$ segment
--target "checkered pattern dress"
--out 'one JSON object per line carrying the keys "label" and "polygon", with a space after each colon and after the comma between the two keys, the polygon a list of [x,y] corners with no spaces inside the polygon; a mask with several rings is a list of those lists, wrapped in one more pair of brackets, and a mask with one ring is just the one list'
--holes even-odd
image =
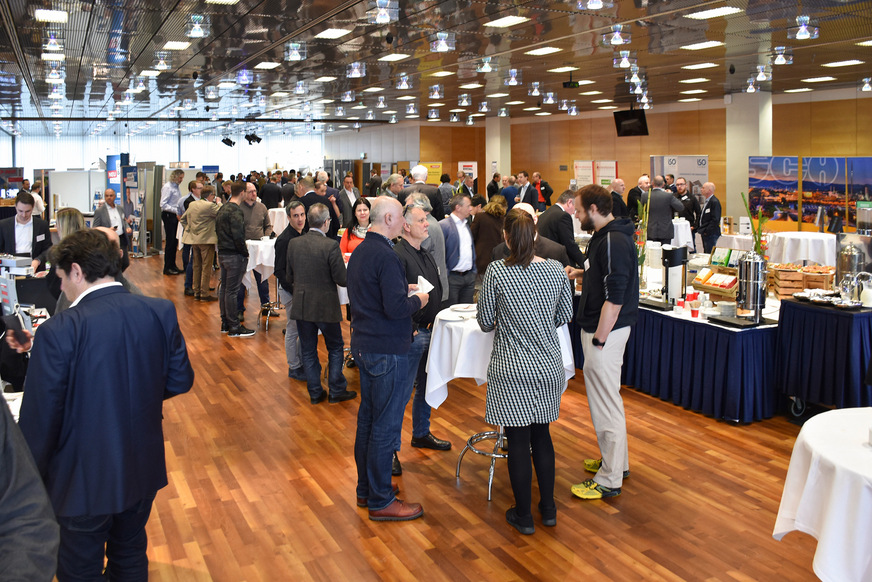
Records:
{"label": "checkered pattern dress", "polygon": [[535,423],[550,423],[558,418],[560,402],[565,382],[565,376],[556,328],[570,321],[572,314],[572,287],[559,262],[552,260],[531,263],[526,269],[518,265],[507,266],[504,260],[497,260],[488,266],[479,295],[477,320],[483,331],[495,330],[494,346],[487,374],[486,423],[507,426],[525,426]]}

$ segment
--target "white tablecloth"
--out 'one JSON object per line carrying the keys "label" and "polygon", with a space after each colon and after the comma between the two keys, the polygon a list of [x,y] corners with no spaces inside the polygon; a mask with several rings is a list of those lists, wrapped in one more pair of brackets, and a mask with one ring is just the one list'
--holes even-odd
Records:
{"label": "white tablecloth", "polygon": [[[427,368],[428,377],[425,397],[428,404],[437,409],[447,398],[449,381],[456,378],[473,378],[479,386],[485,383],[493,345],[494,332],[482,332],[476,320],[475,313],[462,315],[468,318],[458,321],[445,321],[458,317],[458,313],[446,308],[438,314],[432,331]],[[558,331],[562,359],[567,381],[576,373],[568,327],[564,324]]]}
{"label": "white tablecloth", "polygon": [[770,234],[769,251],[770,261],[778,263],[800,263],[804,260],[810,260],[822,265],[836,266],[836,254],[837,240],[835,234],[811,232],[778,232]]}
{"label": "white tablecloth", "polygon": [[673,219],[674,235],[671,244],[677,247],[686,246],[691,250],[693,247],[693,237],[690,224],[686,219]]}
{"label": "white tablecloth", "polygon": [[269,219],[273,229],[277,236],[281,234],[282,232],[289,224],[287,216],[284,208],[273,208],[268,210]]}
{"label": "white tablecloth", "polygon": [[274,273],[275,255],[275,238],[264,240],[247,240],[246,243],[249,253],[248,263],[246,268],[246,272],[243,278],[243,284],[250,290],[253,285],[253,279],[250,271],[255,270],[261,274],[262,280],[269,278]]}
{"label": "white tablecloth", "polygon": [[753,238],[749,235],[721,235],[715,246],[721,248],[728,248],[740,250],[753,250],[754,247],[753,242]]}
{"label": "white tablecloth", "polygon": [[798,530],[814,536],[818,541],[813,563],[814,572],[822,580],[835,582],[872,581],[872,447],[868,443],[872,426],[872,408],[849,408],[822,413],[807,421],[798,436],[792,454],[773,534],[774,539],[781,540],[789,531]]}

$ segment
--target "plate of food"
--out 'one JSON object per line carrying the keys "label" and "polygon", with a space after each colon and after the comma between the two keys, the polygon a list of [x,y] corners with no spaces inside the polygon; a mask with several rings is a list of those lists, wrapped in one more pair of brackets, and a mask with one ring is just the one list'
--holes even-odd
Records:
{"label": "plate of food", "polygon": [[859,310],[862,306],[862,302],[858,301],[837,299],[832,302],[835,307],[845,310]]}
{"label": "plate of food", "polygon": [[462,313],[473,313],[477,311],[477,304],[457,304],[450,307],[451,311]]}
{"label": "plate of food", "polygon": [[815,304],[824,305],[833,305],[833,298],[817,295],[810,297],[810,301]]}
{"label": "plate of food", "polygon": [[810,300],[811,296],[808,292],[804,291],[800,292],[793,293],[792,297],[800,301],[804,301],[806,302]]}

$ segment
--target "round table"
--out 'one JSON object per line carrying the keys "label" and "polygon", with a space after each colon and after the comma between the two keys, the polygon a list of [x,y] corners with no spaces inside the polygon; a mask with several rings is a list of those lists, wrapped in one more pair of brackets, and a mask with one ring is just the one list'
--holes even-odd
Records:
{"label": "round table", "polygon": [[250,272],[255,269],[264,280],[270,277],[274,273],[275,255],[275,238],[266,238],[259,240],[247,240],[246,244],[249,252],[248,263],[246,267],[246,273],[243,278],[243,282],[246,287],[251,289],[253,282]]}
{"label": "round table", "polygon": [[286,211],[280,207],[278,208],[273,208],[268,210],[269,219],[273,230],[278,237],[289,224]]}
{"label": "round table", "polygon": [[789,531],[798,530],[814,536],[818,541],[813,563],[814,572],[820,579],[844,582],[872,581],[872,455],[872,447],[869,443],[872,429],[872,408],[848,408],[825,412],[806,421],[795,442],[773,533],[775,540],[781,540]]}
{"label": "round table", "polygon": [[750,235],[740,235],[721,235],[715,246],[719,248],[728,248],[747,251],[749,250],[753,250],[754,246],[753,239]]}
{"label": "round table", "polygon": [[777,263],[800,263],[805,259],[822,265],[836,266],[836,255],[837,239],[834,234],[813,232],[775,232],[770,235],[769,252],[770,261]]}

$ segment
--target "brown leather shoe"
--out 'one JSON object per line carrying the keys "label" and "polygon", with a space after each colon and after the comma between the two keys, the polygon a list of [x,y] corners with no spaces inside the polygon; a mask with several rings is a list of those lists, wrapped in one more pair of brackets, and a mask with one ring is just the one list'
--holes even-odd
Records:
{"label": "brown leather shoe", "polygon": [[369,519],[375,521],[406,521],[415,519],[423,516],[424,511],[420,503],[407,503],[399,499],[395,499],[395,501],[383,509],[375,511],[369,509]]}
{"label": "brown leather shoe", "polygon": [[[364,497],[357,497],[357,507],[367,507],[368,498]],[[392,492],[395,497],[399,493],[399,487],[397,483],[392,483]]]}

